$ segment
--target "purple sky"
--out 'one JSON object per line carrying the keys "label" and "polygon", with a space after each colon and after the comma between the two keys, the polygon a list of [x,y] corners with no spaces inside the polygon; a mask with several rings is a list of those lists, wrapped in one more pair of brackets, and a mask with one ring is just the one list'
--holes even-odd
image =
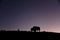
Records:
{"label": "purple sky", "polygon": [[11,30],[15,30],[19,28],[21,30],[30,30],[30,28],[34,26],[38,26],[41,27],[41,31],[49,31],[56,32],[60,32],[60,2],[59,4],[60,0],[58,3],[58,0],[0,0],[0,29]]}

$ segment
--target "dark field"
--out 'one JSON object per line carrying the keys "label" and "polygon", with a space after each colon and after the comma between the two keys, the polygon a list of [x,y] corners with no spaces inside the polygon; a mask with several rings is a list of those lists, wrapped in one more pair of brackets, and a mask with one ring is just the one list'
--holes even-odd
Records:
{"label": "dark field", "polygon": [[[31,36],[32,37],[35,39],[35,38],[38,38],[39,40],[41,40],[41,39],[44,40],[45,39],[45,40],[60,40],[60,33],[54,33],[54,32],[30,32],[30,31],[0,31],[0,33],[2,33],[4,36],[6,33],[7,35],[13,36],[13,35],[16,36],[17,35],[18,38],[20,36],[20,38],[28,37]],[[34,37],[36,37],[34,38]],[[27,33],[28,33],[28,34]],[[30,34],[29,34],[30,33]],[[12,35],[11,34],[12,34]]]}

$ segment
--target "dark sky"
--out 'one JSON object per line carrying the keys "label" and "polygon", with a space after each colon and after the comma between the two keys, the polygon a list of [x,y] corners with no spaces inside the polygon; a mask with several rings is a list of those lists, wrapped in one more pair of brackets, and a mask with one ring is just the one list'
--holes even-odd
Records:
{"label": "dark sky", "polygon": [[19,28],[21,30],[30,30],[31,27],[36,26],[40,26],[41,27],[41,31],[49,31],[56,32],[60,32],[60,1],[56,0],[0,0],[0,29],[11,30],[15,30]]}

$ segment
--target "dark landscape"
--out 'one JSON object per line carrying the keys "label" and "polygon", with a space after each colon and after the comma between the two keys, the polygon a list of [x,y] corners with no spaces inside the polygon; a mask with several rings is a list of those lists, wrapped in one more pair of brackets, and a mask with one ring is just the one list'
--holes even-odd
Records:
{"label": "dark landscape", "polygon": [[[34,37],[37,36],[36,39],[38,36],[38,39],[42,40],[40,39],[45,40],[60,40],[60,33],[48,32],[36,32],[24,31],[0,31],[0,35],[2,32],[2,35],[6,35],[4,34],[11,35],[12,33],[12,37],[14,35],[18,35],[19,37],[19,34],[21,38],[26,37],[24,36],[28,37],[28,35],[33,37],[35,39]],[[30,34],[29,35],[29,33],[30,33]],[[22,36],[24,37],[21,37]],[[40,38],[39,39],[39,37],[40,37]]]}
{"label": "dark landscape", "polygon": [[[24,38],[25,36],[28,37],[28,36],[32,36],[32,37],[36,36],[36,37],[40,37],[40,38],[37,38],[41,40],[42,39],[42,40],[59,40],[60,39],[60,33],[56,33],[56,32],[45,32],[45,31],[40,32],[37,28],[37,26],[33,26],[31,29],[33,28],[33,30],[30,31],[20,31],[19,29],[17,31],[14,31],[12,30],[12,31],[0,30],[0,33],[2,33],[4,35],[4,34],[11,35],[12,34],[12,37],[13,35],[20,35],[21,36],[22,35]],[[33,33],[31,34],[31,33]],[[29,35],[27,36],[27,35]],[[38,31],[38,32],[37,32]],[[28,33],[28,34],[27,33]],[[30,33],[30,34],[29,33]],[[22,38],[22,37],[21,38]],[[35,39],[35,38],[34,39]]]}

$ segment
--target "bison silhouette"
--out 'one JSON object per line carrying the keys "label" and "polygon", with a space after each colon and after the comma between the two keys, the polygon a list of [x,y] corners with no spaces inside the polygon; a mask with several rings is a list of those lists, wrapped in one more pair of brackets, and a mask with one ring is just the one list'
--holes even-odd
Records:
{"label": "bison silhouette", "polygon": [[40,27],[36,26],[34,26],[31,28],[31,32],[40,32]]}

